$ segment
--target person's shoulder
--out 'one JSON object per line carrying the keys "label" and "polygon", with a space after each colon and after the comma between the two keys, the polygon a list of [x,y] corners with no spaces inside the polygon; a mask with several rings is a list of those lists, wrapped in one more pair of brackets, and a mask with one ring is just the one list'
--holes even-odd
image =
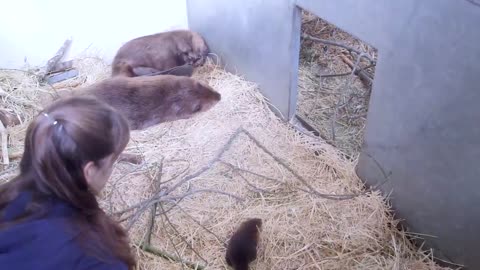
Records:
{"label": "person's shoulder", "polygon": [[73,263],[74,267],[71,269],[80,270],[128,270],[128,266],[121,261],[113,258],[107,261],[100,260],[94,256],[88,254],[78,243],[78,239],[80,232],[76,231],[76,227],[72,225],[70,221],[60,218],[53,218],[55,219],[44,220],[42,226],[37,227],[37,232],[40,228],[43,232],[42,235],[49,235],[51,242],[53,239],[53,246],[61,247],[61,249],[56,249],[60,258],[59,259],[62,263],[69,264]]}

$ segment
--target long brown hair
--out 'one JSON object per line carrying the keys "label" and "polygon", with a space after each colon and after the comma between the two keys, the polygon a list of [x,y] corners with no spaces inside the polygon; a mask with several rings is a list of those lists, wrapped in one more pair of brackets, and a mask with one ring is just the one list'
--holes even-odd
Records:
{"label": "long brown hair", "polygon": [[[84,175],[84,166],[91,161],[98,165],[102,159],[112,154],[118,156],[128,143],[130,134],[127,122],[123,117],[112,108],[104,103],[95,99],[86,97],[73,97],[55,102],[33,120],[27,129],[23,156],[20,165],[20,175],[0,187],[0,217],[7,205],[23,191],[28,191],[32,193],[32,201],[27,207],[25,214],[14,220],[13,224],[19,223],[23,220],[45,214],[40,207],[43,199],[54,197],[66,202],[75,209],[78,214],[73,218],[72,223],[82,231],[79,242],[88,253],[105,260],[109,257],[114,257],[124,261],[132,270],[135,264],[135,259],[131,252],[127,235],[124,230],[101,209],[95,195],[89,188]],[[0,220],[0,228],[7,225]]]}

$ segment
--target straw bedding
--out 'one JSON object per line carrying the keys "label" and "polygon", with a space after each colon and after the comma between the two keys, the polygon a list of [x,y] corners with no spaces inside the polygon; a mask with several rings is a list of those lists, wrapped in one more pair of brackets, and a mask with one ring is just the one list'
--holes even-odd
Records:
{"label": "straw bedding", "polygon": [[[178,258],[208,269],[226,269],[224,243],[243,219],[258,217],[264,220],[258,259],[251,265],[252,269],[441,269],[431,261],[431,256],[417,251],[407,240],[406,236],[395,229],[397,223],[389,212],[389,207],[379,193],[371,192],[346,200],[329,200],[316,195],[311,191],[329,194],[349,194],[362,192],[364,187],[354,172],[355,161],[348,160],[335,148],[319,140],[301,134],[275,116],[267,106],[267,101],[260,93],[256,85],[209,63],[194,75],[197,79],[207,82],[222,95],[222,101],[209,111],[190,119],[157,125],[146,130],[132,132],[131,140],[125,152],[142,154],[145,161],[141,164],[117,163],[111,180],[101,198],[102,208],[122,221],[126,228],[131,226],[129,233],[139,259],[139,269],[188,269]],[[0,71],[0,87],[9,94],[2,97],[2,102],[22,118],[23,124],[9,129],[10,134],[9,149],[11,153],[22,150],[24,132],[29,121],[37,109],[32,105],[53,92],[52,88],[39,85],[34,76],[20,71]],[[151,245],[165,256],[157,256],[143,250],[137,245],[145,239],[149,226],[150,204],[140,216],[139,208],[119,215],[122,210],[151,198],[155,191],[169,189],[200,170],[204,172],[173,189],[158,206],[151,237]],[[91,83],[108,76],[109,70],[106,64],[96,58],[84,58],[75,64],[80,67],[80,77],[70,81],[70,85]],[[16,171],[6,169],[2,174],[1,181],[5,181]],[[177,259],[165,259],[166,255]]]}

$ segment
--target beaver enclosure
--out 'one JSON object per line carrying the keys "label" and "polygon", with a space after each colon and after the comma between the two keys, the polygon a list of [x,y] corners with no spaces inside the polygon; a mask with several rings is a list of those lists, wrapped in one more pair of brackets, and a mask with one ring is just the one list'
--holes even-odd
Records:
{"label": "beaver enclosure", "polygon": [[[340,50],[328,48],[326,54],[321,45],[303,46],[300,87],[299,114],[306,118],[323,133],[327,140],[305,135],[292,126],[279,119],[269,108],[268,103],[255,84],[227,72],[210,62],[195,72],[193,77],[209,84],[222,95],[222,100],[210,110],[190,119],[161,124],[142,131],[133,131],[125,153],[141,155],[142,163],[117,162],[111,179],[101,197],[102,207],[117,219],[128,230],[139,261],[139,269],[227,269],[225,258],[226,242],[240,223],[250,218],[261,218],[263,222],[257,259],[251,265],[251,269],[442,269],[433,262],[431,254],[421,252],[409,242],[406,234],[395,229],[398,222],[392,215],[388,204],[377,191],[367,192],[354,170],[356,160],[345,157],[344,152],[354,156],[358,152],[370,90],[355,76],[350,88],[353,98],[344,93],[338,95],[336,87],[346,78],[318,78],[318,71],[347,72],[352,70],[335,56]],[[51,86],[40,84],[34,71],[2,70],[0,74],[0,92],[2,108],[17,116],[21,124],[7,127],[10,165],[4,167],[0,175],[0,182],[8,181],[16,173],[27,125],[40,108],[41,100],[63,88],[76,88],[109,77],[111,68],[98,58],[85,56],[74,61],[79,73],[79,77]],[[338,109],[336,139],[329,137],[331,115],[318,110],[319,106],[330,107],[338,102],[339,95],[353,103]],[[313,29],[327,29],[323,22],[305,22],[304,27],[314,23]],[[333,35],[341,36],[342,32],[335,30]],[[310,63],[320,63],[318,67]]]}

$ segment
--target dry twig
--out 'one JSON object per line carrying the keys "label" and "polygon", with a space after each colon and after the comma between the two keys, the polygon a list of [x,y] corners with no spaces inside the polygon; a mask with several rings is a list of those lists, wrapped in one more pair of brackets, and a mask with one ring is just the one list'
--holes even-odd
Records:
{"label": "dry twig", "polygon": [[131,228],[145,210],[155,204],[165,202],[180,201],[191,195],[204,192],[211,193],[215,193],[231,197],[236,199],[239,201],[244,201],[244,199],[233,194],[219,190],[209,189],[201,189],[189,191],[175,196],[170,196],[168,195],[177,189],[177,188],[202,174],[212,167],[217,162],[224,164],[236,170],[246,172],[265,179],[279,183],[286,184],[286,183],[270,177],[239,168],[220,159],[224,153],[229,149],[236,138],[242,133],[246,135],[254,144],[281,165],[303,184],[308,189],[298,188],[298,190],[323,198],[333,200],[348,200],[365,194],[371,190],[359,193],[345,194],[328,194],[320,193],[309,184],[307,180],[294,171],[287,163],[276,156],[271,152],[252,135],[246,130],[240,127],[229,139],[225,145],[220,149],[214,159],[213,159],[205,166],[196,172],[183,178],[171,187],[163,187],[153,196],[146,200],[133,205],[123,210],[116,213],[118,216],[136,209],[135,213],[125,219],[130,219],[130,222],[127,228]]}
{"label": "dry twig", "polygon": [[186,177],[170,188],[166,191],[167,194],[171,192],[190,180],[199,176],[211,168],[212,168],[215,163],[220,160],[221,156],[227,151],[229,150],[234,141],[243,130],[244,129],[240,128],[236,130],[236,131],[230,138],[224,146],[219,150],[214,159],[213,159],[205,166],[199,170],[197,172]]}
{"label": "dry twig", "polygon": [[204,263],[208,264],[208,261],[201,255],[200,255],[198,251],[192,247],[192,246],[181,234],[177,229],[175,225],[171,222],[168,216],[167,216],[163,207],[161,203],[160,205],[159,205],[163,212],[163,217],[164,215],[165,219],[170,226],[181,240],[186,244],[188,248],[198,256]]}
{"label": "dry twig", "polygon": [[[149,222],[145,240],[143,244],[150,245],[151,241],[151,235],[155,224],[155,220],[157,209],[158,203],[154,203],[151,209]],[[159,192],[161,187],[161,179],[163,172],[163,157],[160,161],[159,169],[157,175],[153,184],[156,185],[155,189],[155,193]]]}
{"label": "dry twig", "polygon": [[207,228],[203,225],[196,219],[181,207],[179,206],[178,205],[178,209],[186,215],[195,223],[207,232],[215,237],[218,241],[224,245],[224,247],[227,247],[227,245],[225,241],[220,237],[209,229]]}
{"label": "dry twig", "polygon": [[160,257],[180,263],[187,266],[192,269],[201,270],[206,269],[205,266],[202,266],[197,263],[193,263],[185,260],[181,258],[170,254],[164,251],[159,250],[149,245],[139,245],[140,248],[144,251]]}
{"label": "dry twig", "polygon": [[[350,75],[346,81],[344,87],[343,91],[347,93],[347,88],[349,87],[353,80],[353,76],[359,65],[363,53],[359,55],[358,56],[350,74]],[[331,123],[332,123],[332,129],[331,127],[332,133],[332,141],[335,142],[335,128],[337,119],[337,115],[339,108],[340,110],[339,102],[340,104],[340,99],[338,99],[335,106]],[[350,100],[353,98],[353,94],[349,99]],[[347,104],[349,101],[348,101],[343,104]]]}
{"label": "dry twig", "polygon": [[372,64],[362,69],[358,69],[358,65],[357,68],[345,55],[341,54],[340,53],[340,57],[350,68],[355,69],[354,74],[358,76],[367,86],[371,86],[373,82],[373,79],[363,70],[365,70],[375,65],[373,64]]}
{"label": "dry twig", "polygon": [[307,190],[298,188],[300,190],[315,195],[322,198],[333,200],[342,200],[351,199],[360,195],[361,194],[345,194],[341,195],[331,194],[327,194],[321,193],[314,189],[304,178],[294,171],[291,167],[286,164],[286,162],[277,157],[271,152],[252,135],[247,131],[242,128],[242,132],[248,136],[258,147],[271,157],[278,163],[281,165],[301,182],[305,186],[308,188]]}
{"label": "dry twig", "polygon": [[301,33],[303,34],[301,35],[303,38],[329,45],[340,47],[345,49],[351,53],[352,52],[356,53],[358,55],[363,55],[358,58],[362,58],[363,57],[369,60],[372,64],[376,63],[376,61],[369,56],[369,55],[359,51],[359,50],[356,49],[341,43],[336,42],[331,40],[327,40],[314,37],[305,33]]}

